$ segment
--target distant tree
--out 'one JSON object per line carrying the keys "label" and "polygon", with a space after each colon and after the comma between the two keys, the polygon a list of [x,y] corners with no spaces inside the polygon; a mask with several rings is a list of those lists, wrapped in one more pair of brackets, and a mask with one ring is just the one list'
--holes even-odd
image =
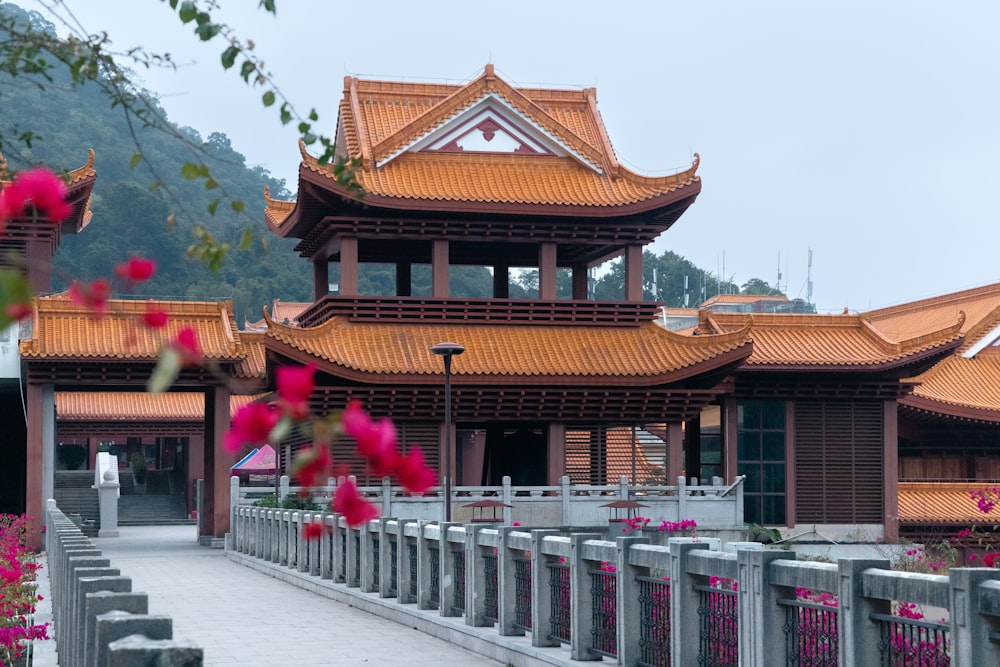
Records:
{"label": "distant tree", "polygon": [[757,278],[751,278],[742,286],[742,293],[746,294],[766,296],[785,296],[777,289],[772,287],[764,280]]}

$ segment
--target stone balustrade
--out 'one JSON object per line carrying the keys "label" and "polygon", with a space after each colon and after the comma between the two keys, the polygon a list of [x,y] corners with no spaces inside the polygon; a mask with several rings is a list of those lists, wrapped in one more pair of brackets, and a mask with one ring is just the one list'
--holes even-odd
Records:
{"label": "stone balustrade", "polygon": [[46,507],[45,537],[58,662],[62,667],[132,667],[138,665],[155,665],[159,667],[196,667],[203,664],[203,649],[188,642],[176,641],[172,639],[172,620],[169,616],[149,614],[147,594],[132,591],[132,579],[123,575],[57,506],[54,500],[49,500]]}
{"label": "stone balustrade", "polygon": [[[609,542],[600,535],[477,523],[443,523],[419,519],[382,518],[353,529],[335,514],[235,506],[229,557],[330,597],[349,596],[351,604],[441,634],[452,640],[513,664],[534,664],[539,651],[567,651],[572,662],[611,658],[622,664],[858,665],[901,664],[1000,665],[1000,570],[956,567],[946,576],[891,571],[885,560],[842,559],[834,563],[795,560],[795,552],[751,543],[726,543],[710,538],[671,538],[667,546],[650,545],[644,537],[623,536]],[[904,602],[922,606],[930,616],[921,620],[908,618]],[[320,539],[305,540],[303,527],[310,522],[324,526]],[[458,619],[468,628],[467,635],[456,632],[454,623],[427,627]]]}

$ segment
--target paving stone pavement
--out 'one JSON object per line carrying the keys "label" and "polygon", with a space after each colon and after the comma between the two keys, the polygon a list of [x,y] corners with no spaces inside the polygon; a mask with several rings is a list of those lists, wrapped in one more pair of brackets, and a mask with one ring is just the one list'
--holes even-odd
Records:
{"label": "paving stone pavement", "polygon": [[174,621],[173,638],[194,641],[205,649],[205,666],[226,667],[271,667],[380,665],[406,667],[433,667],[449,665],[496,667],[499,663],[413,629],[288,584],[230,561],[222,550],[198,546],[194,526],[120,527],[120,537],[93,540],[112,564],[133,580],[133,591],[149,593],[149,613],[170,615]]}

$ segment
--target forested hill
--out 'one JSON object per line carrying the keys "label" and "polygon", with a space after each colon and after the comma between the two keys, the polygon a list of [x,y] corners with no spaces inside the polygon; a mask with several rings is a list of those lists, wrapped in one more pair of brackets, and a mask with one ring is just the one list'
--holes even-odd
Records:
{"label": "forested hill", "polygon": [[[281,239],[268,231],[263,221],[263,190],[266,185],[274,198],[293,199],[283,180],[275,180],[265,169],[250,167],[223,132],[213,132],[204,139],[196,130],[172,125],[153,94],[150,117],[162,118],[159,128],[147,128],[133,118],[130,124],[121,106],[116,106],[94,81],[73,87],[68,71],[54,70],[51,81],[27,76],[10,77],[0,66],[0,150],[14,171],[40,162],[60,171],[82,167],[93,147],[97,174],[91,205],[94,221],[77,236],[64,236],[55,261],[53,290],[65,290],[72,279],[91,280],[112,275],[114,265],[133,254],[156,259],[158,270],[137,296],[170,299],[233,300],[237,324],[260,319],[262,308],[276,298],[286,301],[312,301],[312,278],[309,263],[292,250],[296,240]],[[670,251],[658,255],[646,250],[643,260],[643,298],[673,307],[692,305],[719,293],[741,293],[737,285],[722,281]],[[187,250],[194,241],[193,229],[200,224],[233,249],[218,273],[189,258]],[[451,294],[467,298],[491,297],[494,282],[487,266],[462,266],[450,270]],[[390,266],[364,265],[358,279],[363,294],[392,294],[396,282]],[[623,296],[623,268],[619,260],[600,273],[592,287],[597,299],[620,300]],[[9,4],[0,4],[0,21],[9,16],[54,35],[54,28],[39,15]],[[511,275],[510,296],[516,298],[537,296],[537,269]],[[208,190],[203,180],[186,180],[181,171],[186,163],[207,163],[220,187]],[[414,294],[430,292],[430,270],[414,266]],[[778,294],[764,281],[752,277],[743,289],[755,294]],[[568,271],[560,269],[557,277],[559,298],[569,298],[572,286]],[[248,227],[259,241],[249,250],[235,250]],[[133,169],[133,157],[141,151],[156,172],[141,162]],[[240,214],[224,202],[235,199],[246,203]],[[208,205],[224,193],[226,198],[211,216]],[[177,225],[170,230],[166,220],[173,214]],[[0,24],[0,43],[8,35]],[[259,239],[267,240],[267,253],[260,246]],[[329,280],[338,281],[335,265]]]}
{"label": "forested hill", "polygon": [[[156,259],[158,268],[155,278],[141,287],[144,296],[184,299],[233,299],[238,323],[260,319],[262,307],[276,297],[289,301],[311,300],[312,280],[308,262],[292,251],[295,241],[280,239],[265,229],[263,189],[267,186],[275,198],[293,198],[284,181],[274,179],[265,169],[248,167],[243,156],[233,148],[224,132],[216,132],[203,139],[195,130],[166,123],[164,132],[131,122],[139,145],[137,149],[121,106],[113,108],[109,99],[93,82],[71,87],[68,74],[56,72],[53,82],[40,85],[38,79],[24,76],[12,77],[0,71],[0,149],[13,171],[40,162],[58,170],[78,168],[86,163],[89,149],[94,148],[97,176],[91,203],[93,222],[77,236],[64,236],[55,260],[53,289],[64,290],[72,278],[89,279],[112,275],[114,265],[133,253]],[[187,249],[195,240],[191,229],[200,223],[234,249],[217,274],[187,256]],[[186,180],[180,172],[183,164],[207,162],[220,187],[208,190],[202,180]],[[265,254],[258,243],[249,251],[236,250],[242,234],[249,227],[270,246]],[[28,13],[11,4],[0,4],[0,14],[15,15],[52,31],[36,13]],[[222,193],[245,203],[246,208],[239,214],[223,201],[211,216],[207,206]],[[141,164],[131,169],[132,156],[140,150],[148,157],[158,173],[154,174]],[[29,146],[17,138],[26,132],[34,134]],[[176,225],[168,230],[167,218],[175,213]],[[164,186],[150,190],[151,185],[161,180]]]}

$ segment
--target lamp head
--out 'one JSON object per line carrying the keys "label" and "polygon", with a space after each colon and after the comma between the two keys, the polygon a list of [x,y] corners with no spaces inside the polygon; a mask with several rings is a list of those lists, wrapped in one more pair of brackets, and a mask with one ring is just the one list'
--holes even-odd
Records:
{"label": "lamp head", "polygon": [[464,347],[456,343],[450,342],[444,342],[434,345],[430,350],[435,354],[448,357],[464,353],[465,349]]}

